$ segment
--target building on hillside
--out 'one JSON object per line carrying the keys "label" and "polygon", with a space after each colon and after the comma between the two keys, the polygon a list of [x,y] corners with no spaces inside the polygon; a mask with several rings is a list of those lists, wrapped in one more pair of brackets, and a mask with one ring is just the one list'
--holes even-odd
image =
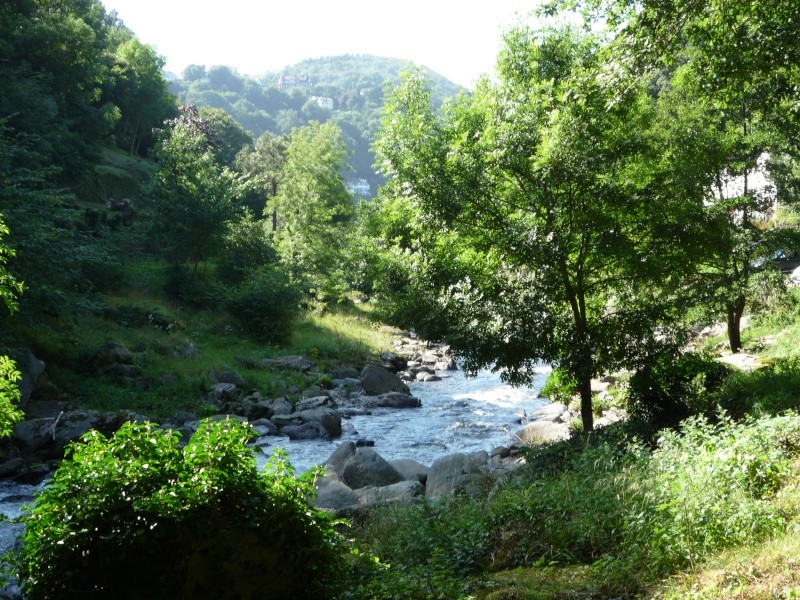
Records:
{"label": "building on hillside", "polygon": [[281,74],[276,85],[281,91],[286,92],[295,88],[305,88],[307,89],[312,87],[310,76],[306,75],[301,76],[288,74]]}
{"label": "building on hillside", "polygon": [[354,197],[371,198],[371,186],[367,180],[363,178],[351,180],[345,182],[348,190]]}

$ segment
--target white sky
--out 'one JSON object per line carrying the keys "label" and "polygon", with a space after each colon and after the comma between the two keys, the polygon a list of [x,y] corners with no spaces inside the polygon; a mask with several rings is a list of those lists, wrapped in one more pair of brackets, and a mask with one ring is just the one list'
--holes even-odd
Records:
{"label": "white sky", "polygon": [[305,59],[346,54],[366,54],[404,59],[428,67],[462,86],[472,87],[479,75],[493,71],[503,31],[520,19],[527,20],[530,12],[539,4],[539,0],[411,0],[388,2],[384,0],[228,0],[221,2],[202,0],[101,0],[108,11],[114,10],[142,42],[153,45],[167,61],[166,70],[180,75],[188,64],[228,65],[247,75],[257,76],[269,71],[276,71]]}

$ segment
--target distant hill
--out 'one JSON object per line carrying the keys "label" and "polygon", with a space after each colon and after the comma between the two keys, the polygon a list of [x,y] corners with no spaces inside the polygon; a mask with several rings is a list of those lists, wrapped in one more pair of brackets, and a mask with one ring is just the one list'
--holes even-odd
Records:
{"label": "distant hill", "polygon": [[[344,89],[367,89],[383,86],[388,81],[395,83],[399,82],[401,72],[418,66],[411,62],[397,58],[381,57],[369,55],[342,55],[338,56],[308,59],[287,67],[278,72],[269,72],[259,79],[267,85],[274,84],[282,74],[306,75],[319,85],[329,85]],[[440,104],[444,99],[453,97],[465,89],[426,67],[419,67],[425,74],[431,84],[435,100]]]}
{"label": "distant hill", "polygon": [[[350,161],[352,172],[345,175],[348,180],[364,179],[369,183],[371,197],[382,182],[373,169],[374,159],[370,146],[379,127],[387,84],[398,83],[401,71],[414,67],[413,63],[399,59],[362,55],[342,56],[308,59],[277,72],[269,72],[256,79],[241,75],[230,67],[190,65],[178,79],[171,82],[172,89],[181,102],[224,109],[256,137],[266,132],[284,134],[313,120],[323,122],[333,119],[343,130],[352,154]],[[442,76],[421,66],[430,83],[434,100],[437,105],[465,90]]]}

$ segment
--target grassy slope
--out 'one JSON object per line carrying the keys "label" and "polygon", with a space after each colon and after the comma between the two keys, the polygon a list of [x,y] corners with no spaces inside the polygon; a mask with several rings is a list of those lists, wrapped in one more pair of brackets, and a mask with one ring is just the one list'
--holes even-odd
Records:
{"label": "grassy slope", "polygon": [[[47,376],[61,396],[82,407],[109,411],[129,409],[161,422],[177,411],[193,411],[202,415],[214,410],[204,400],[210,384],[208,373],[213,370],[234,369],[242,373],[249,388],[266,396],[289,395],[314,383],[314,377],[265,369],[245,368],[241,359],[252,362],[279,355],[304,354],[314,358],[322,369],[342,363],[361,368],[365,360],[391,348],[391,332],[377,323],[366,305],[340,306],[321,314],[309,313],[300,318],[290,342],[280,348],[260,344],[240,335],[236,325],[223,310],[200,310],[177,305],[166,298],[163,292],[167,276],[166,264],[145,257],[125,256],[124,235],[138,235],[138,222],[133,230],[119,229],[124,266],[124,279],[110,291],[83,296],[81,307],[67,309],[54,316],[41,315],[32,325],[21,319],[16,320],[14,336],[48,364]],[[152,163],[113,148],[101,148],[102,163],[95,168],[95,176],[78,201],[82,208],[104,211],[103,199],[129,197],[138,205],[141,201],[142,187],[155,170]],[[113,340],[134,352],[134,364],[142,369],[139,385],[123,380],[97,376],[86,365],[88,356],[106,340]]]}

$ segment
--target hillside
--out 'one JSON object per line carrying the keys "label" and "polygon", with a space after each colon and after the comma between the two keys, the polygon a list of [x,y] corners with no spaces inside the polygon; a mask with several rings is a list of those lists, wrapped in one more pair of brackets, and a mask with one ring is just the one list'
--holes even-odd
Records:
{"label": "hillside", "polygon": [[[313,121],[325,122],[331,119],[343,129],[351,155],[349,161],[352,171],[344,176],[349,182],[364,178],[370,185],[369,197],[374,196],[383,179],[374,170],[375,159],[370,147],[378,128],[387,84],[398,82],[402,71],[415,67],[412,63],[400,59],[360,55],[341,56],[310,59],[288,66],[280,72],[268,72],[257,80],[239,74],[231,67],[192,65],[185,70],[182,78],[171,83],[172,89],[181,103],[223,109],[257,138],[266,132],[274,134],[288,134],[295,128]],[[437,73],[423,67],[422,71],[430,82],[434,103],[438,106],[464,90]]]}

